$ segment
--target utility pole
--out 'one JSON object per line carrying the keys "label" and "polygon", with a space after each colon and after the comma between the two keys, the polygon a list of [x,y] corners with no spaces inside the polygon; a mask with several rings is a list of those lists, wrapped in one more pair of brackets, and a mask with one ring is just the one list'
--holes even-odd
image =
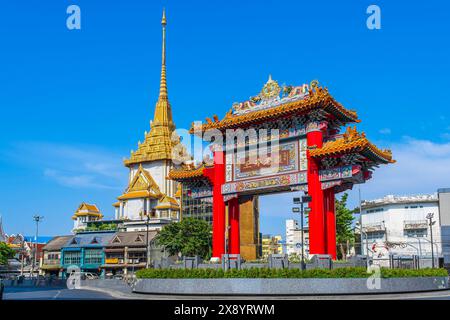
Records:
{"label": "utility pole", "polygon": [[301,269],[303,270],[305,269],[304,264],[304,202],[301,202],[301,239],[302,243],[301,250]]}
{"label": "utility pole", "polygon": [[25,248],[24,244],[25,246],[25,240],[23,237],[21,240],[21,248],[20,252],[21,260],[21,268],[20,275],[23,276],[24,268],[24,260]]}
{"label": "utility pole", "polygon": [[33,264],[32,265],[31,270],[32,276],[34,273],[34,267],[36,266],[37,260],[37,254],[38,242],[39,226],[39,222],[41,222],[42,221],[44,217],[43,216],[35,215],[34,214],[33,219],[36,223],[36,229],[34,254]]}
{"label": "utility pole", "polygon": [[[369,250],[367,234],[368,233],[364,232],[363,233],[362,218],[362,206],[361,189],[360,185],[358,185],[359,201],[359,215],[360,213],[359,222],[360,233],[361,251],[362,254],[363,250],[363,244],[366,248],[366,256],[367,266],[369,262]],[[365,242],[364,240],[365,237]]]}
{"label": "utility pole", "polygon": [[433,230],[432,228],[435,222],[434,223],[433,218],[434,214],[432,213],[427,213],[429,214],[425,217],[429,220],[430,232],[431,240],[431,244],[432,262],[432,268],[435,268],[434,253],[434,249],[433,244],[434,246],[433,239]]}
{"label": "utility pole", "polygon": [[[360,217],[359,218],[360,234],[361,252],[362,254],[363,250],[363,240],[362,223],[362,209],[361,190],[360,185],[358,185],[359,203],[359,213]],[[366,252],[366,256],[368,256],[368,252]]]}

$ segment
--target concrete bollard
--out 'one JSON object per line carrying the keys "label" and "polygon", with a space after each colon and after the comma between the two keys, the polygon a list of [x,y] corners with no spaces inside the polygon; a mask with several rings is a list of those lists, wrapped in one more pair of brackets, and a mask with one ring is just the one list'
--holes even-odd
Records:
{"label": "concrete bollard", "polygon": [[286,254],[270,254],[268,258],[269,268],[270,268],[280,269],[289,268],[289,264],[288,255]]}
{"label": "concrete bollard", "polygon": [[332,259],[331,255],[323,254],[317,254],[313,256],[311,261],[313,266],[313,268],[326,269],[332,269]]}
{"label": "concrete bollard", "polygon": [[222,266],[223,270],[235,269],[239,270],[241,269],[242,261],[240,254],[222,254]]}

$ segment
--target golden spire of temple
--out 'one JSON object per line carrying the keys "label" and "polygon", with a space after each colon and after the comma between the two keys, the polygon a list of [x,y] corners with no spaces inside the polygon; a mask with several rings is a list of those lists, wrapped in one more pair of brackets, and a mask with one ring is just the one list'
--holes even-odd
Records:
{"label": "golden spire of temple", "polygon": [[172,117],[172,113],[170,104],[168,100],[167,86],[166,77],[166,26],[167,22],[166,20],[165,9],[163,9],[161,24],[162,26],[162,58],[161,71],[160,86],[159,97],[156,106],[155,110],[154,119],[155,124],[161,124],[168,125],[173,131],[174,127]]}
{"label": "golden spire of temple", "polygon": [[164,98],[168,99],[167,98],[167,93],[166,72],[166,51],[165,30],[167,22],[166,19],[165,13],[165,9],[163,9],[161,24],[162,26],[162,64],[161,71],[160,88],[159,99]]}
{"label": "golden spire of temple", "polygon": [[154,116],[150,132],[146,136],[144,142],[138,146],[138,150],[132,153],[130,159],[125,160],[125,165],[128,166],[132,164],[159,160],[172,159],[172,150],[173,146],[172,139],[172,134],[175,129],[175,126],[173,122],[171,107],[168,98],[166,76],[166,23],[167,25],[165,10],[163,9],[161,24],[162,26],[162,57],[161,72],[159,96],[156,104]]}

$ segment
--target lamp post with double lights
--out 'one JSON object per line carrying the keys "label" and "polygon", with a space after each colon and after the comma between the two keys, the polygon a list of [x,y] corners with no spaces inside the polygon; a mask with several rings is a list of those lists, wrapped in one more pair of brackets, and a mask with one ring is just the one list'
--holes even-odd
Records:
{"label": "lamp post with double lights", "polygon": [[300,204],[300,208],[296,207],[292,208],[293,213],[299,213],[300,211],[301,219],[301,252],[302,250],[301,257],[301,270],[305,270],[304,255],[304,208],[304,204],[307,203],[311,202],[312,198],[307,194],[306,194],[301,197],[297,197],[293,198],[293,201],[296,205]]}
{"label": "lamp post with double lights", "polygon": [[34,255],[31,268],[31,274],[33,277],[34,273],[34,269],[37,263],[38,245],[39,228],[39,224],[43,219],[44,218],[43,216],[35,215],[34,214],[33,219],[36,223],[36,231],[35,240],[34,251]]}
{"label": "lamp post with double lights", "polygon": [[433,218],[434,214],[432,213],[428,213],[426,217],[429,221],[431,242],[431,246],[432,260],[432,268],[435,268],[434,255],[434,249],[433,244],[434,246],[433,237],[433,230],[432,228],[435,223],[435,221],[433,221]]}

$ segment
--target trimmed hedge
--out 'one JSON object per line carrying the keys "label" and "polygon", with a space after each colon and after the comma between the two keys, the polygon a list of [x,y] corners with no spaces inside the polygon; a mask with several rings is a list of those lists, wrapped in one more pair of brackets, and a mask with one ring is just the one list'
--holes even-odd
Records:
{"label": "trimmed hedge", "polygon": [[[136,272],[136,276],[141,279],[148,278],[169,279],[192,278],[206,279],[211,278],[366,278],[370,276],[366,268],[360,267],[348,267],[344,268],[338,268],[330,270],[326,269],[313,269],[302,271],[299,269],[279,269],[257,268],[243,269],[239,270],[233,269],[225,272],[221,269],[214,269],[210,268],[200,269],[143,269]],[[432,269],[430,268],[417,270],[407,269],[393,269],[381,268],[381,278],[388,278],[417,277],[425,277],[448,276],[447,269]]]}

